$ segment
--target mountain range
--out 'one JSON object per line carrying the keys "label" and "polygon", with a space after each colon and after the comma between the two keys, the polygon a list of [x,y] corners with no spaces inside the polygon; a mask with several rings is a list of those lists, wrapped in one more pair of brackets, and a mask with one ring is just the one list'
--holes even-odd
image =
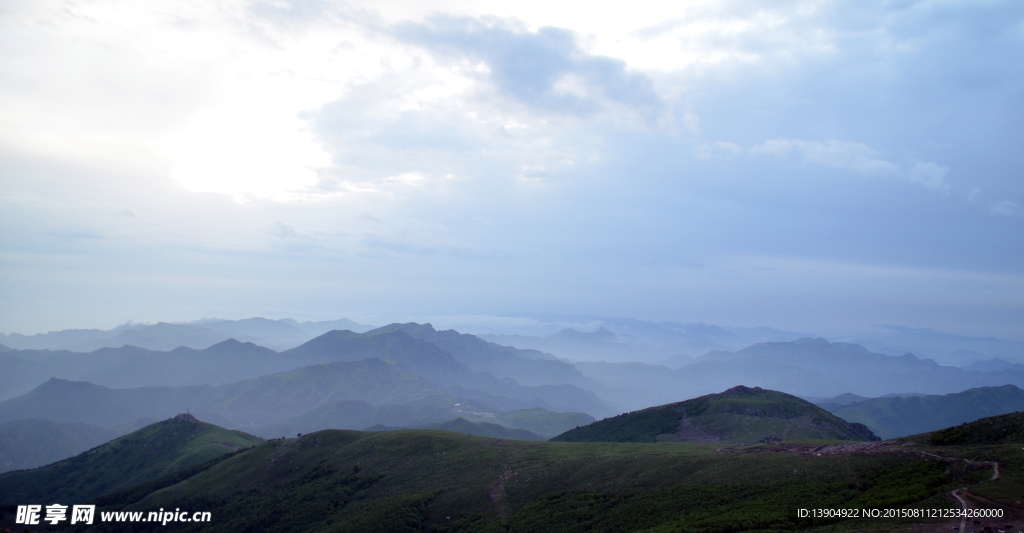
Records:
{"label": "mountain range", "polygon": [[849,421],[866,425],[882,438],[894,438],[932,431],[985,418],[1024,410],[1024,391],[1012,384],[998,387],[984,387],[943,395],[922,395],[865,399],[829,409],[832,413]]}

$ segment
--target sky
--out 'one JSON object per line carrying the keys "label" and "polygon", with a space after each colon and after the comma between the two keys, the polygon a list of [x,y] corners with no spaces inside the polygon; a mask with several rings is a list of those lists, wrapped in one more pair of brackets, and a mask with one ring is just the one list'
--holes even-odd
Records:
{"label": "sky", "polygon": [[540,2],[408,1],[85,1],[9,0],[0,7],[0,331],[27,333],[143,322],[260,316],[304,319],[421,320],[442,316],[513,317],[536,313],[564,313],[828,332],[893,324],[967,334],[1024,339],[1024,3],[1017,1]]}

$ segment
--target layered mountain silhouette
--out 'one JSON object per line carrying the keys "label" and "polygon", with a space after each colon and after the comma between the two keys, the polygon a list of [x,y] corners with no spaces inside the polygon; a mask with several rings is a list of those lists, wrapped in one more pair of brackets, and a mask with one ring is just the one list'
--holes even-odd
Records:
{"label": "layered mountain silhouette", "polygon": [[1024,391],[1012,384],[999,387],[986,387],[970,389],[962,392],[943,395],[930,395],[865,399],[832,408],[831,412],[847,420],[864,424],[882,438],[893,438],[927,432],[980,419],[1024,410]]}

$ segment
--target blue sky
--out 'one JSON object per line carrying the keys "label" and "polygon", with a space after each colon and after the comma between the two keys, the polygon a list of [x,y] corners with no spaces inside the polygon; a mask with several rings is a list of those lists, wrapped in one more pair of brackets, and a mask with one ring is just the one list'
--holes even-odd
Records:
{"label": "blue sky", "polygon": [[1014,1],[566,3],[534,2],[163,2],[151,3],[14,1],[0,11],[0,331],[28,333],[74,327],[108,327],[124,322],[246,316],[423,320],[441,316],[573,313],[781,328],[825,334],[888,323],[977,335],[1024,336],[1024,5]]}

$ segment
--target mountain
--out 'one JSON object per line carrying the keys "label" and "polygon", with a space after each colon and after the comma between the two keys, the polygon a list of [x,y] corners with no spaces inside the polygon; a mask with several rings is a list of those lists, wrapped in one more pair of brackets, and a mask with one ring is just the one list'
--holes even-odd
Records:
{"label": "mountain", "polygon": [[708,395],[682,402],[654,407],[602,420],[563,433],[551,440],[566,442],[660,442],[683,441],[712,442],[771,442],[781,440],[828,439],[843,440],[879,440],[866,428],[856,424],[851,424],[804,400],[784,393],[753,387],[736,386],[722,393]]}
{"label": "mountain", "polygon": [[924,435],[927,439],[914,439],[924,441],[931,445],[943,446],[954,445],[960,446],[981,445],[998,445],[1011,443],[1019,445],[1024,442],[1024,412],[1015,412],[999,416],[989,417],[947,428]]}
{"label": "mountain", "polygon": [[925,328],[913,328],[894,325],[875,326],[871,331],[852,341],[882,353],[893,354],[912,352],[935,360],[946,365],[965,365],[993,358],[1001,358],[1009,361],[1024,362],[1024,343],[1019,340],[1008,340],[991,337],[974,337],[944,333]]}
{"label": "mountain", "polygon": [[510,378],[521,384],[529,386],[571,384],[585,387],[589,384],[582,374],[571,364],[557,359],[536,350],[523,350],[486,341],[473,335],[463,334],[453,330],[437,331],[429,324],[406,323],[408,324],[391,324],[370,332],[368,334],[398,331],[403,332],[416,339],[430,343],[449,354],[473,372],[485,372],[499,378]]}
{"label": "mountain", "polygon": [[223,384],[295,368],[302,365],[264,347],[229,339],[204,349],[180,347],[168,352],[155,351],[133,346],[124,346],[117,348],[101,348],[89,353],[81,353],[64,350],[24,350],[8,352],[0,356],[0,401],[25,393],[52,377],[69,380],[86,381],[117,388],[126,388],[148,386],[175,386],[209,384]]}
{"label": "mountain", "polygon": [[16,470],[35,468],[73,456],[118,437],[121,433],[110,429],[84,424],[35,419],[6,422],[0,425],[0,473]]}
{"label": "mountain", "polygon": [[[642,362],[652,364],[663,364],[664,359],[683,353],[704,353],[710,350],[736,350],[755,343],[793,340],[806,335],[763,327],[747,328],[718,326],[699,323],[655,323],[632,319],[573,315],[547,315],[530,318],[540,323],[561,324],[559,331],[551,335],[539,336],[492,334],[480,335],[486,340],[504,345],[541,350],[572,361]],[[598,331],[580,331],[594,328]]]}
{"label": "mountain", "polygon": [[[434,403],[374,405],[360,400],[344,400],[322,405],[302,414],[273,423],[254,427],[250,430],[253,434],[269,438],[309,433],[326,429],[353,429],[362,430],[374,426],[407,428],[447,420],[462,413],[463,405],[468,407],[469,403],[445,399]],[[494,413],[488,412],[494,408],[478,406],[476,410],[492,417]]]}
{"label": "mountain", "polygon": [[[487,343],[474,336],[450,331],[438,332],[428,324],[394,324],[361,334],[348,331],[330,332],[281,354],[298,362],[348,361],[377,357],[393,363],[403,371],[419,375],[443,385],[459,387],[456,397],[486,399],[492,405],[510,410],[533,406],[561,412],[584,412],[596,416],[606,416],[616,411],[590,390],[576,385],[571,381],[589,383],[572,365],[553,360],[528,358],[522,351]],[[497,397],[508,398],[512,403],[496,402]],[[472,391],[486,391],[483,395]]]}
{"label": "mountain", "polygon": [[678,371],[686,376],[685,382],[706,387],[727,385],[738,378],[761,386],[807,396],[827,396],[841,389],[862,396],[874,397],[897,391],[928,394],[958,392],[971,387],[1011,384],[1024,385],[1024,373],[1006,372],[970,372],[954,367],[942,366],[929,359],[921,359],[911,354],[891,356],[871,352],[859,345],[846,343],[830,343],[822,339],[805,338],[790,342],[760,343],[735,352],[711,352],[699,358],[698,362]]}
{"label": "mountain", "polygon": [[982,418],[1024,410],[1024,391],[1013,385],[976,388],[953,394],[870,399],[831,409],[832,413],[848,421],[864,424],[881,437],[887,439],[932,431]]}
{"label": "mountain", "polygon": [[547,440],[545,437],[524,429],[515,429],[496,424],[485,422],[472,422],[460,417],[446,422],[421,426],[424,429],[432,429],[503,439],[509,439],[533,441],[542,441]]}
{"label": "mountain", "polygon": [[314,338],[330,331],[339,330],[348,330],[361,333],[368,331],[375,328],[375,326],[361,324],[346,318],[328,321],[314,321],[298,322],[292,319],[282,319],[281,321],[292,325],[300,329],[308,334],[310,338]]}
{"label": "mountain", "polygon": [[812,403],[830,412],[834,412],[834,410],[853,403],[869,400],[870,398],[850,393],[846,393],[830,398],[818,398],[813,400]]}
{"label": "mountain", "polygon": [[521,428],[549,438],[562,433],[574,427],[591,423],[595,421],[593,417],[583,413],[553,413],[541,408],[533,408],[502,413],[495,418],[493,422],[512,428]]}
{"label": "mountain", "polygon": [[1012,363],[999,358],[993,358],[988,360],[978,361],[959,367],[968,371],[993,372],[997,372],[1011,370],[1019,372],[1024,372],[1024,364],[1016,363]]}
{"label": "mountain", "polygon": [[0,421],[47,417],[57,421],[77,421],[108,427],[129,423],[144,416],[162,418],[179,411],[189,410],[219,424],[245,427],[274,422],[304,413],[322,405],[344,400],[361,400],[372,404],[446,401],[448,395],[443,387],[412,374],[402,372],[392,365],[375,358],[353,362],[340,362],[317,365],[220,386],[146,387],[127,389],[113,389],[89,383],[52,379],[25,395],[0,403]]}
{"label": "mountain", "polygon": [[[113,389],[91,383],[52,379],[26,394],[0,403],[0,422],[32,418],[46,418],[62,422],[81,422],[110,428],[132,423],[143,417],[160,419],[182,411],[189,411],[220,425],[247,429],[283,422],[336,402],[357,401],[372,405],[405,404],[404,408],[393,407],[385,410],[393,415],[401,413],[426,417],[408,421],[421,423],[447,419],[459,413],[458,404],[472,405],[474,409],[491,414],[533,407],[578,412],[574,409],[563,409],[584,402],[601,407],[601,402],[593,394],[569,385],[557,386],[525,387],[491,378],[495,382],[488,392],[456,386],[445,386],[401,370],[397,365],[375,359],[320,364],[219,386],[149,387]],[[366,425],[381,423],[392,418],[371,419]],[[337,426],[326,425],[307,429],[307,431]]]}
{"label": "mountain", "polygon": [[[971,490],[984,490],[991,470],[961,462],[936,461],[911,452],[924,452],[924,445],[902,447],[900,453],[852,456],[837,454],[810,455],[810,447],[744,450],[696,443],[558,443],[497,439],[433,430],[370,432],[328,430],[287,439],[270,441],[183,477],[164,478],[102,498],[97,512],[149,512],[160,508],[210,511],[213,522],[178,525],[191,531],[365,531],[369,532],[570,531],[614,532],[623,531],[800,531],[827,527],[839,530],[856,529],[860,524],[837,518],[797,518],[794,508],[921,508],[955,488],[972,485]],[[913,523],[872,518],[870,527],[901,531]],[[139,522],[133,525],[133,531],[165,531],[166,525]],[[995,496],[1000,507],[1018,494]],[[994,451],[1000,459],[1013,451]],[[1017,475],[1004,469],[1004,479]]]}
{"label": "mountain", "polygon": [[240,320],[204,319],[188,323],[126,324],[110,330],[67,330],[31,335],[13,333],[8,335],[0,334],[0,341],[14,349],[65,350],[80,352],[89,352],[105,347],[114,348],[130,345],[152,350],[167,351],[182,346],[197,349],[203,349],[231,338],[277,350],[289,349],[326,332],[337,329],[364,331],[371,328],[346,319],[317,322],[297,322],[291,319],[272,320],[259,317]]}
{"label": "mountain", "polygon": [[11,504],[22,502],[84,502],[96,497],[198,465],[236,451],[260,444],[264,440],[241,432],[227,430],[198,420],[193,416],[183,414],[148,426],[71,458],[41,468],[11,472],[0,475],[0,503]]}

